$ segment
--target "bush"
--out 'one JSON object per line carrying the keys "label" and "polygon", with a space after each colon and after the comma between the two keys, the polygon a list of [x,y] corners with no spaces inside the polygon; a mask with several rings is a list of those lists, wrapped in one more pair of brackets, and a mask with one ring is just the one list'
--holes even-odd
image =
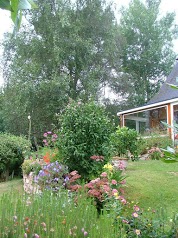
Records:
{"label": "bush", "polygon": [[21,170],[20,167],[23,162],[25,154],[25,153],[30,152],[30,148],[31,146],[30,142],[23,137],[15,136],[10,134],[2,133],[0,135],[0,153],[1,151],[0,158],[0,177],[1,179],[5,179],[7,180],[9,176],[12,172],[16,175],[20,175],[21,174]]}
{"label": "bush", "polygon": [[147,151],[154,147],[156,147],[166,149],[167,147],[172,145],[172,140],[168,137],[170,136],[161,136],[160,134],[156,133],[152,133],[148,136],[150,137],[143,138],[142,143],[139,143],[139,148],[140,154],[144,154],[148,152]]}
{"label": "bush", "polygon": [[101,173],[103,167],[108,161],[110,157],[110,136],[112,132],[113,126],[111,122],[105,113],[103,107],[91,102],[85,104],[78,102],[80,103],[71,102],[68,106],[65,111],[61,116],[59,121],[60,121],[61,126],[58,144],[59,153],[63,155],[63,163],[67,165],[70,171],[77,170],[82,177],[87,180],[92,176],[96,176]]}
{"label": "bush", "polygon": [[139,135],[136,130],[132,129],[130,129],[127,127],[117,127],[117,129],[115,133],[113,133],[111,139],[114,150],[115,155],[120,156],[128,156],[128,150],[135,158],[137,157],[139,152],[138,150],[138,146],[140,142],[139,137]]}

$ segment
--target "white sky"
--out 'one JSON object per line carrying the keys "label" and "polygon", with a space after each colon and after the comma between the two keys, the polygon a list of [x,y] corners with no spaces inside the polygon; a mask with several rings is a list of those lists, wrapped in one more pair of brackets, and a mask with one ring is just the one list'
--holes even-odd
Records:
{"label": "white sky", "polygon": [[[3,38],[3,35],[5,32],[12,31],[12,23],[10,17],[9,18],[10,14],[7,12],[9,11],[1,10],[0,11],[0,42]],[[163,15],[167,12],[171,12],[175,11],[176,13],[176,22],[178,25],[178,2],[175,0],[162,0],[162,2],[160,6],[160,14],[164,14]],[[115,2],[115,6],[117,7],[118,10],[121,6],[126,6],[129,4],[130,0],[112,0]],[[178,41],[177,39],[174,43],[174,49],[177,54],[178,54]],[[1,71],[0,74],[0,85],[2,85],[3,81]],[[2,54],[2,50],[0,50],[0,59],[1,61]],[[1,69],[1,64],[0,67]]]}

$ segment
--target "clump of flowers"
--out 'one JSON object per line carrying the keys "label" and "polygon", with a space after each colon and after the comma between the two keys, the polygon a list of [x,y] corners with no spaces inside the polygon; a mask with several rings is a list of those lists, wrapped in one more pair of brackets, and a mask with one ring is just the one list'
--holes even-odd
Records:
{"label": "clump of flowers", "polygon": [[57,134],[54,133],[50,131],[46,132],[43,134],[44,139],[43,140],[44,146],[48,146],[53,147],[58,137]]}
{"label": "clump of flowers", "polygon": [[38,175],[34,177],[34,181],[40,186],[41,190],[47,189],[51,189],[56,192],[59,191],[60,188],[65,188],[69,179],[68,175],[67,177],[68,172],[67,167],[63,165],[59,164],[56,160],[56,162],[47,164],[43,166],[41,170],[39,171]]}
{"label": "clump of flowers", "polygon": [[120,189],[123,183],[123,177],[121,174],[122,171],[118,168],[116,168],[111,164],[107,163],[104,167],[105,171],[101,173],[99,177],[90,181],[90,182],[85,185],[85,188],[88,190],[87,193],[89,197],[93,197],[96,203],[96,207],[99,212],[100,213],[103,206],[114,205],[114,201],[116,200],[118,201],[119,200],[121,204],[126,204],[126,201],[122,194],[123,191],[121,190]]}
{"label": "clump of flowers", "polygon": [[42,167],[38,174],[34,178],[34,182],[39,186],[41,191],[46,190],[44,189],[51,190],[54,192],[58,192],[61,188],[67,189],[71,191],[77,191],[82,187],[78,184],[77,183],[78,179],[81,177],[76,170],[69,173],[68,170],[67,166],[64,165],[59,163],[60,162],[56,161],[52,163],[48,163],[42,166]]}
{"label": "clump of flowers", "polygon": [[139,237],[154,237],[158,238],[169,237],[169,234],[168,237],[166,232],[167,232],[164,227],[164,221],[163,217],[159,217],[159,214],[156,214],[156,211],[149,208],[145,213],[138,205],[134,205],[132,209],[133,209],[130,215],[130,216],[125,217],[119,216],[118,215],[116,225],[119,225],[122,230],[123,227],[126,232],[127,236],[128,237],[132,238]]}
{"label": "clump of flowers", "polygon": [[104,160],[104,156],[94,155],[90,157],[91,159],[97,162],[101,161],[102,163]]}
{"label": "clump of flowers", "polygon": [[153,147],[149,150],[148,151],[149,157],[153,160],[158,160],[164,156],[161,150],[157,147]]}

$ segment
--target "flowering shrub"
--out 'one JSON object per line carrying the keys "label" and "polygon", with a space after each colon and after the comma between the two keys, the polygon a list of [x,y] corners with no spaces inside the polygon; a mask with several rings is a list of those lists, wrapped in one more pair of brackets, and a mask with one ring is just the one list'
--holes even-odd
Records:
{"label": "flowering shrub", "polygon": [[[146,213],[144,215],[144,211],[142,211],[138,205],[134,205],[133,207],[133,211],[130,217],[123,217],[121,216],[117,217],[121,226],[121,227],[125,229],[127,236],[127,237],[131,238],[142,237],[153,237],[158,238],[171,237],[175,237],[177,236],[173,236],[173,232],[172,231],[170,237],[169,235],[169,231],[166,230],[164,226],[165,222],[165,219],[163,215],[157,214],[155,210],[152,210],[148,209],[149,212],[151,212],[150,214]],[[163,210],[161,213],[163,214]],[[120,223],[121,220],[122,223]]]}
{"label": "flowering shrub", "polygon": [[59,120],[60,126],[60,131],[58,143],[57,143],[59,151],[63,154],[63,163],[67,165],[70,171],[77,170],[82,177],[86,180],[90,180],[94,176],[98,176],[101,172],[104,164],[108,162],[110,155],[110,136],[113,129],[113,125],[105,113],[104,108],[91,102],[85,104],[81,103],[71,102],[66,109],[64,113],[60,116]]}
{"label": "flowering shrub", "polygon": [[153,160],[158,160],[163,157],[163,154],[161,150],[157,147],[152,147],[149,151],[148,149],[149,158],[151,158]]}
{"label": "flowering shrub", "polygon": [[[96,203],[96,206],[99,213],[100,214],[104,206],[107,206],[107,209],[110,209],[110,206],[116,205],[116,204],[120,206],[121,203],[126,205],[126,201],[125,199],[122,195],[123,191],[121,188],[123,181],[122,171],[118,168],[115,167],[110,164],[105,164],[104,168],[106,172],[102,172],[99,177],[91,181],[85,185],[85,187],[88,191],[87,193],[89,197],[93,197]],[[119,200],[117,201],[115,203],[115,200]]]}

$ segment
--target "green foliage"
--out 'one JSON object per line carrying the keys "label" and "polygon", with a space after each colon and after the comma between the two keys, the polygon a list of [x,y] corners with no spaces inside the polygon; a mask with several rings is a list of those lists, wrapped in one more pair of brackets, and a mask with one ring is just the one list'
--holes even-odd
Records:
{"label": "green foliage", "polygon": [[33,172],[36,176],[42,168],[42,165],[44,165],[44,161],[42,160],[35,159],[37,160],[31,159],[25,159],[22,165],[22,170],[23,174],[28,175],[31,173],[29,172]]}
{"label": "green foliage", "polygon": [[172,145],[172,141],[169,136],[165,135],[166,136],[163,136],[160,134],[156,132],[157,133],[152,133],[148,135],[150,136],[143,137],[142,141],[140,142],[138,146],[138,150],[140,151],[140,154],[144,154],[148,152],[147,151],[154,147],[156,147],[166,149],[167,147]]}
{"label": "green foliage", "polygon": [[136,130],[132,129],[130,129],[127,127],[117,127],[117,129],[115,133],[113,133],[111,139],[114,150],[115,155],[120,156],[128,156],[128,152],[130,152],[134,157],[135,159],[138,155],[138,149],[139,139],[139,135]]}
{"label": "green foliage", "polygon": [[175,13],[167,13],[163,16],[160,17],[160,0],[151,1],[132,0],[128,7],[121,8],[120,29],[120,33],[122,34],[124,43],[122,48],[121,57],[123,61],[123,71],[125,74],[119,83],[118,81],[113,82],[117,92],[123,92],[123,94],[127,100],[130,107],[134,107],[137,105],[143,105],[152,98],[152,97],[158,90],[166,75],[170,72],[173,62],[176,57],[173,48],[173,40],[177,38],[178,34],[178,28],[175,22]]}
{"label": "green foliage", "polygon": [[162,161],[166,162],[167,163],[173,163],[178,162],[178,154],[176,150],[170,147],[167,147],[167,149],[160,149],[163,151],[164,155],[162,159]]}
{"label": "green foliage", "polygon": [[23,137],[17,137],[13,135],[9,134],[1,133],[0,136],[0,153],[1,151],[0,160],[0,172],[1,176],[0,177],[5,177],[5,179],[8,179],[9,173],[10,175],[13,171],[16,175],[20,175],[20,167],[23,162],[25,156],[25,152],[26,153],[30,151],[30,142]]}
{"label": "green foliage", "polygon": [[6,131],[17,135],[22,134],[27,134],[28,122],[27,117],[30,113],[32,124],[32,135],[39,137],[43,131],[52,129],[52,124],[56,124],[56,113],[60,113],[65,107],[69,97],[73,99],[81,98],[86,102],[90,97],[97,99],[99,96],[100,90],[111,77],[113,68],[118,72],[119,64],[118,56],[119,48],[116,43],[118,41],[115,20],[111,5],[102,0],[82,1],[58,0],[54,2],[53,0],[37,0],[38,7],[37,11],[26,11],[26,17],[30,23],[30,27],[26,25],[22,26],[15,40],[11,35],[7,35],[3,45],[5,50],[3,58],[4,64],[3,68],[5,77],[3,108],[3,117]]}
{"label": "green foliage", "polygon": [[148,149],[149,158],[153,160],[158,160],[162,158],[163,157],[163,153],[161,151],[158,147],[152,147],[149,151]]}
{"label": "green foliage", "polygon": [[59,150],[63,152],[63,159],[64,163],[68,166],[70,170],[77,170],[81,174],[83,178],[88,179],[92,176],[98,175],[102,170],[103,165],[109,160],[110,152],[110,137],[112,130],[113,125],[109,119],[106,115],[103,107],[91,102],[84,104],[80,102],[71,102],[63,113],[60,117],[60,126],[58,146]]}

